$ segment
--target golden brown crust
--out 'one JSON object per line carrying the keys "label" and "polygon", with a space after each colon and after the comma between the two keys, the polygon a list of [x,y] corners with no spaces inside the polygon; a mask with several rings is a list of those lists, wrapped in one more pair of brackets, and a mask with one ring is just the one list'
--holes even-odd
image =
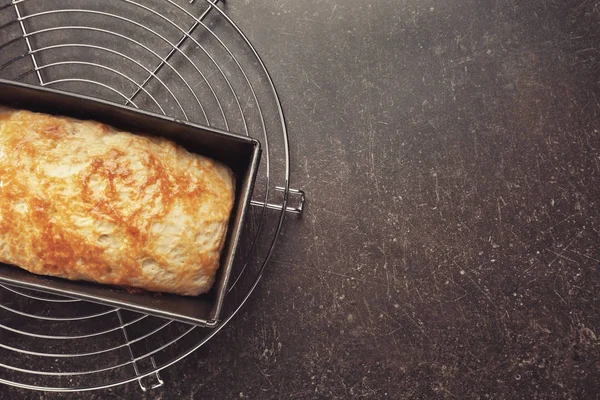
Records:
{"label": "golden brown crust", "polygon": [[121,132],[102,124],[22,111],[0,112],[0,261],[16,265],[35,273],[189,295],[194,295],[207,291],[214,280],[234,199],[234,181],[231,171],[223,165],[202,156],[193,155],[169,141]]}

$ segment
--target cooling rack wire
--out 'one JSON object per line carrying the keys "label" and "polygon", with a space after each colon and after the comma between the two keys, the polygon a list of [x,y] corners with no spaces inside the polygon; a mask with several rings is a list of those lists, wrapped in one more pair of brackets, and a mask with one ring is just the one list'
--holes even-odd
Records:
{"label": "cooling rack wire", "polygon": [[256,287],[272,253],[286,215],[303,213],[304,191],[290,188],[290,161],[289,138],[279,97],[265,65],[245,34],[227,14],[227,3],[211,0],[180,1],[170,0],[109,0],[100,2],[89,0],[0,0],[0,77],[91,96],[231,131],[259,139],[263,148],[263,155],[249,214],[238,253],[221,324],[212,330],[120,309],[0,284],[0,383],[27,389],[64,392],[102,389],[137,381],[144,392],[165,384],[160,372],[181,360],[208,342],[236,315]]}

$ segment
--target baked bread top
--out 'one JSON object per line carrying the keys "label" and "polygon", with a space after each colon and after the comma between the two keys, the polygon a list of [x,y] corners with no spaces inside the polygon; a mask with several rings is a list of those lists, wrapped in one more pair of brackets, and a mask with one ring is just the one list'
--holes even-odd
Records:
{"label": "baked bread top", "polygon": [[165,139],[122,132],[104,124],[30,112],[0,109],[0,261],[18,266],[34,273],[187,295],[195,295],[209,291],[217,270],[235,195],[235,182],[231,170],[223,164],[190,152]]}

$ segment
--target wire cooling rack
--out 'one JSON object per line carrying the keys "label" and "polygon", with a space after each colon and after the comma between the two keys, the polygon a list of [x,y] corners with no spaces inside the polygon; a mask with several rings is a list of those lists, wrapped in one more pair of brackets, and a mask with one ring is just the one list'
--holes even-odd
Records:
{"label": "wire cooling rack", "polygon": [[289,187],[290,165],[288,136],[278,95],[263,62],[249,40],[227,14],[227,4],[216,0],[177,1],[173,0],[54,0],[0,0],[0,77],[92,96],[251,136],[262,142],[263,156],[250,211],[238,253],[226,302],[223,322],[213,330],[82,301],[4,285],[0,285],[0,383],[28,389],[51,391],[76,391],[100,389],[137,381],[143,391],[163,385],[160,371],[176,363],[206,343],[228,323],[244,304],[258,283],[273,249],[286,214],[303,212],[304,193]]}

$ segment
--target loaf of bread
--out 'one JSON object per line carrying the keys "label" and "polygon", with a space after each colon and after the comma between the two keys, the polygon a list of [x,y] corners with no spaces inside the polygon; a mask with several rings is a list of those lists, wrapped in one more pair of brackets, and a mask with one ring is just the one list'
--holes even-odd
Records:
{"label": "loaf of bread", "polygon": [[229,168],[211,159],[193,154],[165,139],[122,132],[103,124],[23,111],[1,109],[0,114],[0,262],[12,264],[37,274],[186,295],[197,295],[208,291],[212,286],[219,263],[235,195],[233,174]]}

